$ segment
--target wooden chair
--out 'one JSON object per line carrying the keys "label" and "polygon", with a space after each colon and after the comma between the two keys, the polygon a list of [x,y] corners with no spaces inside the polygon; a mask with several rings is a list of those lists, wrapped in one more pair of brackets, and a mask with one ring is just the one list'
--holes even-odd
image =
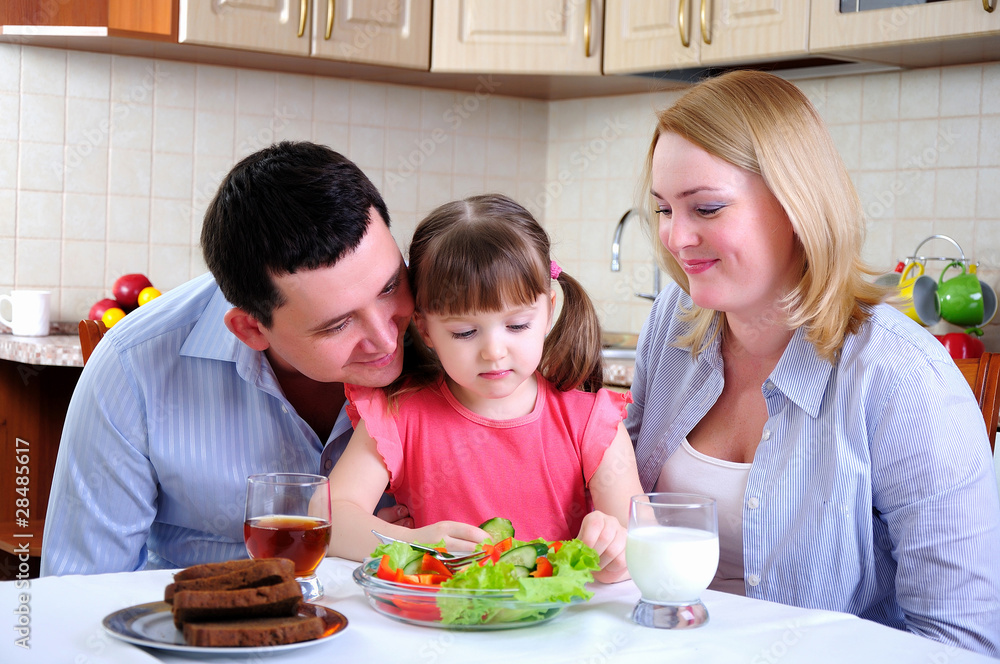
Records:
{"label": "wooden chair", "polygon": [[83,358],[85,365],[95,347],[102,337],[107,331],[105,324],[101,321],[86,319],[79,322],[79,333]]}
{"label": "wooden chair", "polygon": [[991,451],[994,450],[1000,412],[1000,353],[984,353],[980,358],[972,359],[956,359],[956,363],[969,383],[979,402],[986,426],[990,441]]}

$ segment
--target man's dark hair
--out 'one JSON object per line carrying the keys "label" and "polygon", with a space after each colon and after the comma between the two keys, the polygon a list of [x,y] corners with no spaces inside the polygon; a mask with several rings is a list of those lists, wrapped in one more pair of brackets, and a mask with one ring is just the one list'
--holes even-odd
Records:
{"label": "man's dark hair", "polygon": [[205,214],[201,242],[206,262],[229,303],[250,314],[266,327],[272,326],[273,310],[284,303],[272,277],[332,265],[357,247],[367,231],[373,207],[389,225],[389,216],[385,203],[375,186],[352,161],[327,147],[307,142],[284,141],[254,153],[237,164],[225,178]]}

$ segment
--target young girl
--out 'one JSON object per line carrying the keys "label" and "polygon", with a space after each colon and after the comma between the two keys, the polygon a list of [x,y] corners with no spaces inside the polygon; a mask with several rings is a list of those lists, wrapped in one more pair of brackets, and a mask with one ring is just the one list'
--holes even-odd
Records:
{"label": "young girl", "polygon": [[[406,350],[409,369],[387,389],[346,386],[356,433],[330,475],[334,537],[330,554],[360,560],[378,544],[370,529],[407,541],[436,542],[443,539],[449,548],[469,550],[489,535],[474,525],[496,516],[510,518],[518,538],[579,539],[598,550],[603,568],[594,578],[607,582],[628,578],[624,557],[629,497],[641,493],[632,446],[622,422],[629,396],[598,388],[602,382],[599,323],[593,305],[580,284],[549,259],[549,238],[527,210],[503,195],[482,195],[440,206],[418,225],[410,249],[409,277],[415,301],[414,344]],[[407,506],[416,528],[410,529],[380,521],[371,514],[386,485],[399,503]],[[556,298],[550,279],[562,285],[564,300],[560,317],[549,334]]]}

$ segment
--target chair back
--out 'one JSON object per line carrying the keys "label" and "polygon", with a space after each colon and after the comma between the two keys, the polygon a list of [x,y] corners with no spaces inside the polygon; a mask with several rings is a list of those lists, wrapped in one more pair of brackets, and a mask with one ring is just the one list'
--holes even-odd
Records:
{"label": "chair back", "polygon": [[954,361],[964,375],[978,400],[984,419],[990,443],[991,451],[995,449],[995,442],[1000,414],[1000,353],[992,353],[986,352],[980,358],[964,359],[958,359]]}
{"label": "chair back", "polygon": [[79,321],[79,334],[84,364],[86,363],[97,344],[108,329],[102,321],[98,321],[87,319]]}

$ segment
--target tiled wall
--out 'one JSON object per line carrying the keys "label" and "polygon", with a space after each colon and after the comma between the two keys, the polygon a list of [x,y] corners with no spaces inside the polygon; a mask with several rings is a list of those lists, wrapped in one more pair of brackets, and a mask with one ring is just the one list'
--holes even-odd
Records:
{"label": "tiled wall", "polygon": [[[898,261],[913,254],[921,240],[940,233],[956,239],[967,257],[979,262],[979,277],[995,289],[1000,285],[1000,64],[977,65],[794,81],[820,110],[859,191],[869,220],[865,252],[868,262],[889,272]],[[635,203],[635,181],[649,145],[653,124],[652,110],[669,105],[678,92],[555,102],[549,105],[548,183],[567,182],[547,210],[546,227],[567,249],[576,248],[568,267],[583,274],[585,283],[601,304],[607,328],[637,330],[649,311],[649,303],[630,294],[652,289],[651,247],[633,219],[626,224],[622,245],[623,267],[618,275],[610,271],[611,244],[616,221]],[[945,241],[935,240],[922,246],[921,255],[956,256],[958,251]],[[1000,352],[1000,319],[987,327],[988,349]],[[927,271],[936,278],[947,263],[929,261]],[[938,334],[959,329],[942,322],[931,329]]]}
{"label": "tiled wall", "polygon": [[[440,202],[485,190],[514,195],[543,220],[554,239],[554,257],[590,289],[608,329],[638,331],[650,303],[632,294],[653,290],[651,247],[636,216],[627,223],[622,238],[622,271],[610,271],[612,237],[619,218],[636,203],[636,181],[653,127],[653,110],[669,104],[679,92],[544,102],[503,97],[501,89],[462,93],[14,45],[0,43],[0,294],[15,286],[53,289],[54,319],[77,321],[121,273],[144,272],[163,290],[205,271],[198,246],[201,216],[220,179],[239,158],[277,139],[310,139],[330,145],[354,159],[382,189],[392,214],[395,236],[404,250],[416,221]],[[867,259],[888,271],[932,233],[951,235],[980,266],[981,279],[997,288],[1000,276],[1000,64],[990,64],[796,81],[821,111],[861,193],[870,220]],[[986,339],[1000,351],[1000,321],[994,320]],[[935,242],[922,251],[952,255],[950,245]],[[932,261],[927,268],[936,276],[944,265]],[[953,329],[941,323],[934,332]]]}
{"label": "tiled wall", "polygon": [[418,219],[442,202],[485,190],[500,191],[525,201],[539,201],[545,180],[548,117],[546,103],[502,97],[485,88],[474,93],[462,93],[52,49],[0,44],[0,294],[16,287],[52,289],[53,319],[75,321],[85,316],[92,302],[110,295],[110,286],[121,273],[144,272],[163,291],[206,271],[198,245],[202,214],[225,173],[242,157],[278,139],[308,139],[329,145],[354,159],[383,191],[392,216],[394,235],[404,249]]}

